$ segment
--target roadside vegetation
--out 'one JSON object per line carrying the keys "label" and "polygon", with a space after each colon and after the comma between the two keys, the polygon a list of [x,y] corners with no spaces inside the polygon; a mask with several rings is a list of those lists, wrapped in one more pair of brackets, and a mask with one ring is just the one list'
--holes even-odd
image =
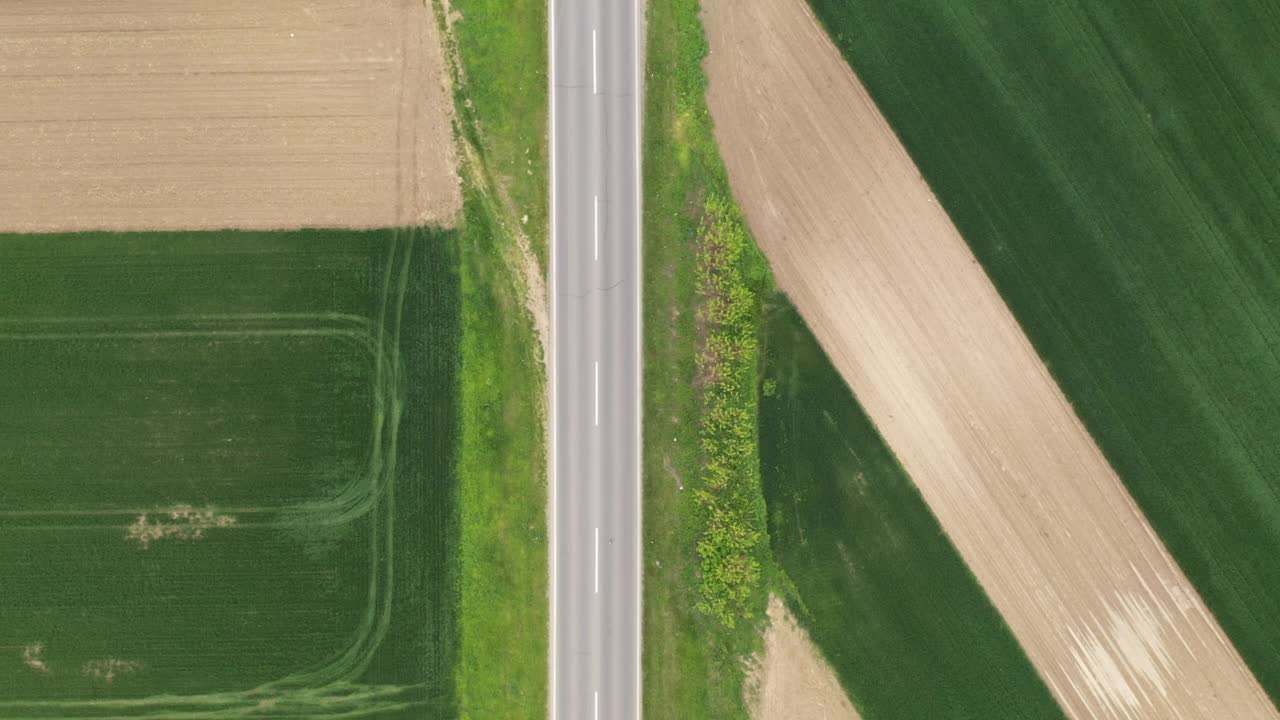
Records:
{"label": "roadside vegetation", "polygon": [[527,238],[545,273],[548,261],[549,203],[547,50],[547,3],[528,0],[437,0],[453,7],[452,33],[466,80],[455,87],[461,130],[470,141],[490,184]]}
{"label": "roadside vegetation", "polygon": [[862,0],[810,0],[814,10],[867,86],[1113,466],[1272,699],[1280,699],[1280,444],[1280,244],[1280,116],[1274,110],[1274,72],[1256,61],[1280,43],[1280,26],[1267,3],[1154,5],[1090,0],[1049,10],[1007,2],[922,2],[905,14],[894,6]]}
{"label": "roadside vegetation", "polygon": [[1062,718],[1061,710],[912,483],[794,307],[778,294],[771,300],[765,323],[760,421],[760,454],[769,515],[769,536],[775,558],[793,585],[788,603],[830,663],[865,720],[892,718]]}
{"label": "roadside vegetation", "polygon": [[545,2],[524,0],[453,0],[452,9],[437,5],[438,18],[452,29],[445,36],[453,74],[464,193],[464,218],[459,230],[462,295],[462,435],[459,466],[461,538],[458,704],[462,718],[544,718],[547,710],[548,636],[545,417],[545,373],[541,348],[530,311],[529,287],[541,284],[529,275],[545,268],[547,223]]}
{"label": "roadside vegetation", "polygon": [[761,291],[770,283],[765,266],[731,202],[727,179],[716,148],[704,95],[706,81],[700,64],[707,51],[696,0],[649,4],[644,152],[645,388],[644,499],[645,504],[644,691],[646,716],[654,718],[745,718],[743,660],[758,648],[772,566],[768,559],[756,445],[756,345]]}
{"label": "roadside vegetation", "polygon": [[700,396],[699,437],[702,466],[693,493],[697,507],[698,554],[701,561],[699,610],[719,620],[727,628],[735,628],[739,619],[751,619],[762,603],[762,562],[768,550],[757,440],[756,380],[758,372],[758,328],[761,315],[760,290],[769,284],[768,267],[744,228],[737,208],[723,197],[714,194],[705,201],[695,243],[699,336],[695,390]]}
{"label": "roadside vegetation", "polygon": [[474,188],[468,188],[464,200],[465,220],[461,229],[463,326],[462,341],[462,443],[459,473],[461,492],[461,568],[459,702],[462,717],[544,718],[546,712],[548,634],[546,498],[543,394],[544,374],[535,350],[536,340],[506,256],[512,252],[510,235],[505,235],[490,203]]}

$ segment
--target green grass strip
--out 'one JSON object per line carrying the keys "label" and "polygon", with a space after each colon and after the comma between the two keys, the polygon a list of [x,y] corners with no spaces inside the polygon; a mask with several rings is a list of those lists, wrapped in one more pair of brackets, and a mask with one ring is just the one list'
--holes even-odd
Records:
{"label": "green grass strip", "polygon": [[547,710],[547,677],[548,629],[545,452],[542,409],[543,370],[533,353],[536,341],[502,260],[502,245],[510,240],[498,230],[488,201],[470,188],[464,202],[466,217],[461,233],[467,251],[463,259],[463,436],[461,466],[462,552],[461,662],[459,669],[459,694],[463,718],[544,718]]}
{"label": "green grass strip", "polygon": [[545,411],[545,372],[535,332],[527,312],[519,235],[523,235],[545,269],[547,246],[547,167],[546,4],[543,0],[453,0],[449,46],[454,59],[456,126],[463,140],[464,218],[460,229],[463,323],[461,494],[461,641],[458,680],[459,704],[463,718],[545,719],[547,710],[548,632]]}
{"label": "green grass strip", "polygon": [[504,199],[545,271],[548,262],[549,204],[547,45],[546,0],[449,0],[456,14],[452,32],[466,77],[457,106],[464,132],[469,136],[497,190],[506,195]]}

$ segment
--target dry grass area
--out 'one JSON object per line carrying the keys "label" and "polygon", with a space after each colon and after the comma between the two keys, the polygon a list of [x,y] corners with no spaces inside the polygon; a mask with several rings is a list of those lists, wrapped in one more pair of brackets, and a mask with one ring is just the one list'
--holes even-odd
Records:
{"label": "dry grass area", "polygon": [[121,0],[107,4],[69,0],[5,3],[0,11],[0,157],[0,231],[37,231],[333,227],[452,224],[461,206],[444,63],[434,16],[422,0],[218,0]]}
{"label": "dry grass area", "polygon": [[780,599],[775,596],[770,598],[768,613],[770,623],[764,637],[764,649],[754,662],[749,680],[747,701],[753,720],[791,720],[795,718],[818,720],[859,720],[859,716],[847,697],[834,672]]}
{"label": "dry grass area", "polygon": [[784,290],[790,295],[912,478],[1068,715],[1074,718],[1275,718],[1277,712],[1153,531],[1070,407],[1000,297],[867,94],[801,0],[705,0],[704,13],[711,48],[709,97],[718,138],[736,195]]}

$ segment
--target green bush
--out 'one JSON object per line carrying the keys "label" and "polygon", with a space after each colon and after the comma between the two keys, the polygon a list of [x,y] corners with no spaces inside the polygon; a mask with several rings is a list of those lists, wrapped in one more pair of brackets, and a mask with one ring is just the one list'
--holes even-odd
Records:
{"label": "green bush", "polygon": [[753,601],[762,590],[761,557],[767,547],[766,518],[760,482],[757,441],[756,375],[758,352],[757,334],[761,310],[760,291],[762,261],[747,235],[738,212],[731,202],[713,193],[705,202],[696,243],[696,286],[705,338],[697,359],[698,377],[702,379],[698,442],[704,456],[699,487],[694,492],[700,526],[697,549],[701,565],[698,609],[731,628],[752,616]]}

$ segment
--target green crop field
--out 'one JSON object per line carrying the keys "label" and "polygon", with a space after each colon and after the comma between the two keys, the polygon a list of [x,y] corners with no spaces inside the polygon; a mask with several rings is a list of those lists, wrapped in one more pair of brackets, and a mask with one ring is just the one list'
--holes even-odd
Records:
{"label": "green crop field", "polygon": [[307,231],[0,236],[0,704],[1,717],[453,717],[456,656],[455,583],[457,400],[460,330],[460,287],[453,233],[393,230],[364,232]]}
{"label": "green crop field", "polygon": [[867,720],[890,718],[1062,718],[1050,694],[913,485],[794,308],[780,295],[771,306],[765,323],[760,422],[760,457],[769,518],[769,536],[775,557],[792,582],[795,596],[791,603]]}
{"label": "green crop field", "polygon": [[1148,3],[1129,0],[1078,0],[1055,4],[929,0],[904,4],[849,0],[809,0],[867,86],[1134,497],[1273,699],[1280,699],[1280,416],[1280,104],[1280,81],[1273,58],[1280,43],[1280,9],[1260,0]]}

